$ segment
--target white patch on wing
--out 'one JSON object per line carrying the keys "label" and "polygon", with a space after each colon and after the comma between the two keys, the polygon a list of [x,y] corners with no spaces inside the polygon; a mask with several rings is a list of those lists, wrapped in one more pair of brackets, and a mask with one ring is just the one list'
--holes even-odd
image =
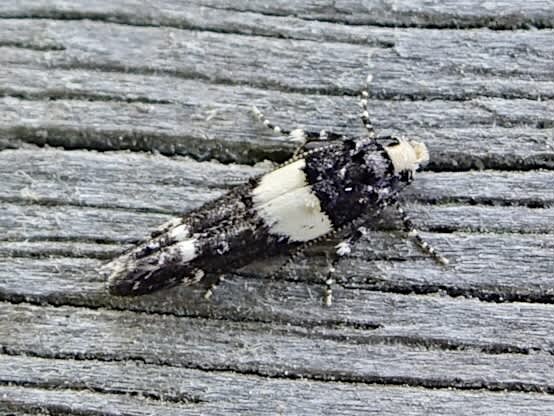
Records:
{"label": "white patch on wing", "polygon": [[307,186],[306,176],[303,170],[305,162],[304,158],[284,166],[261,177],[259,184],[252,192],[252,197],[255,205],[265,203],[273,199],[289,192],[293,190]]}
{"label": "white patch on wing", "polygon": [[428,162],[429,158],[429,154],[425,144],[415,141],[408,141],[400,138],[399,144],[384,147],[393,164],[395,173],[399,173],[405,170],[410,170],[415,171],[419,166],[421,164]]}
{"label": "white patch on wing", "polygon": [[176,241],[181,241],[186,239],[190,237],[190,231],[188,226],[184,224],[180,225],[173,229],[169,231],[169,237],[175,240]]}
{"label": "white patch on wing", "polygon": [[279,196],[264,204],[256,206],[257,212],[264,220],[269,227],[269,232],[272,234],[282,235],[287,237],[292,241],[297,241],[299,242],[312,240],[326,234],[332,230],[332,225],[328,217],[321,210],[320,203],[317,197],[311,193],[311,188],[307,186],[302,188],[296,189]]}
{"label": "white patch on wing", "polygon": [[115,284],[119,280],[121,276],[126,274],[133,266],[134,268],[134,263],[130,256],[121,256],[104,265],[101,269],[102,273],[108,274],[108,283],[110,286]]}
{"label": "white patch on wing", "polygon": [[194,273],[193,278],[191,283],[196,283],[200,281],[205,275],[205,274],[204,270],[201,269],[197,269]]}
{"label": "white patch on wing", "polygon": [[189,262],[197,257],[196,246],[197,239],[190,239],[185,241],[175,244],[175,249],[179,251],[183,262]]}
{"label": "white patch on wing", "polygon": [[166,248],[159,257],[158,264],[161,265],[173,262],[177,259],[179,260],[179,263],[186,263],[191,261],[195,259],[198,254],[196,249],[196,245],[197,239],[193,238],[175,244]]}
{"label": "white patch on wing", "polygon": [[322,212],[319,199],[313,193],[308,185],[304,171],[305,159],[301,159],[267,174],[261,178],[259,185],[252,192],[252,196],[255,210],[263,219],[268,226],[271,234],[286,236],[292,241],[308,241],[319,237],[331,231],[333,226],[326,214]]}

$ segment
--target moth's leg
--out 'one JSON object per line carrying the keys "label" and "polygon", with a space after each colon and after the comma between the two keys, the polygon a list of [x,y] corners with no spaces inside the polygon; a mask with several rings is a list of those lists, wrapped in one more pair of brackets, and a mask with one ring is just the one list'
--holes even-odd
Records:
{"label": "moth's leg", "polygon": [[[338,244],[334,247],[335,249],[331,256],[331,260],[327,254],[328,266],[327,273],[323,276],[321,278],[325,285],[323,302],[326,306],[330,306],[332,303],[332,286],[335,282],[335,280],[332,276],[335,271],[335,267],[338,262],[343,256],[347,256],[351,250],[351,245],[359,237],[355,238],[352,236]],[[289,257],[270,277],[274,278],[285,270],[291,262],[292,263],[300,257],[307,248],[313,244],[313,242],[308,242],[297,248]]]}
{"label": "moth's leg", "polygon": [[300,257],[307,248],[319,242],[329,238],[334,238],[338,233],[347,237],[334,246],[334,250],[327,255],[328,263],[327,273],[321,277],[326,287],[325,287],[323,303],[327,306],[332,305],[332,287],[335,282],[333,275],[335,272],[335,267],[342,258],[348,256],[352,250],[352,246],[356,244],[366,233],[366,229],[365,225],[381,212],[382,208],[375,211],[371,217],[354,222],[348,225],[339,231],[305,243],[296,248],[290,255],[288,259],[271,275],[274,277],[279,274],[292,262]]}
{"label": "moth's leg", "polygon": [[290,141],[298,145],[292,157],[296,156],[304,151],[306,145],[311,142],[320,142],[344,140],[344,136],[340,134],[323,130],[318,132],[308,131],[298,128],[290,130],[284,129],[270,122],[265,116],[257,107],[253,106],[252,110],[254,114],[266,127],[279,134],[288,135]]}
{"label": "moth's leg", "polygon": [[366,235],[368,226],[375,222],[375,219],[382,213],[384,209],[392,203],[395,203],[395,199],[391,199],[382,201],[379,206],[375,208],[372,212],[346,226],[342,231],[347,230],[346,237],[345,239],[337,244],[331,260],[325,282],[326,286],[324,301],[326,306],[330,306],[332,303],[332,285],[336,282],[332,275],[336,272],[335,268],[342,258],[349,256],[351,254],[353,247],[362,237]]}
{"label": "moth's leg", "polygon": [[[334,250],[331,254],[331,258],[329,261],[329,268],[324,282],[326,286],[324,296],[324,304],[327,306],[331,306],[332,302],[332,286],[337,282],[333,276],[335,274],[337,265],[341,259],[350,255],[353,247],[366,233],[365,223],[370,220],[365,221],[351,226],[351,231],[349,235],[339,243],[335,245]],[[373,214],[371,218],[374,218]]]}
{"label": "moth's leg", "polygon": [[[287,268],[289,264],[299,259],[307,248],[326,238],[327,237],[322,237],[316,240],[309,241],[301,245],[294,249],[290,254],[288,258],[276,271],[272,273],[271,277],[274,278],[281,273]],[[331,285],[335,282],[330,276],[332,268],[334,264],[333,262],[329,262],[329,271],[326,277],[321,279],[325,282],[326,286],[324,298],[324,303],[331,305],[332,290]],[[342,249],[338,252],[343,253]]]}
{"label": "moth's leg", "polygon": [[[369,94],[367,89],[361,92],[360,105],[362,109],[361,118],[363,124],[370,138],[375,140],[375,131],[372,123],[369,117],[368,106],[368,102]],[[367,86],[371,82],[372,76],[368,74],[367,81]]]}
{"label": "moth's leg", "polygon": [[401,218],[403,223],[404,229],[407,233],[409,237],[413,239],[420,248],[424,252],[429,254],[436,262],[443,265],[449,265],[449,260],[436,251],[434,247],[433,247],[422,238],[409,216],[400,205],[398,202],[394,202],[394,206]]}

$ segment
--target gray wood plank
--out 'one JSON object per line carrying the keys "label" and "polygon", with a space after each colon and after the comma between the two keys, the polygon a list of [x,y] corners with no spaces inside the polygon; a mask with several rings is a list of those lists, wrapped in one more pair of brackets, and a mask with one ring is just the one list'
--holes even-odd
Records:
{"label": "gray wood plank", "polygon": [[[139,212],[122,209],[78,207],[70,205],[61,205],[47,206],[20,201],[25,205],[15,202],[0,202],[0,207],[6,215],[0,217],[0,232],[2,240],[16,243],[42,241],[54,242],[111,243],[125,243],[141,241],[155,228],[174,216],[167,214],[158,214],[154,212]],[[519,206],[498,207],[458,204],[434,205],[412,202],[406,204],[406,208],[420,229],[436,232],[450,232],[477,233],[481,232],[498,233],[546,234],[554,232],[554,208],[531,208]],[[395,222],[394,214],[383,216],[376,226],[381,229],[395,229],[401,226]],[[48,247],[37,245],[31,251],[38,250],[36,254],[48,254]]]}
{"label": "gray wood plank", "polygon": [[287,39],[185,30],[172,28],[148,28],[102,22],[22,19],[5,19],[0,30],[0,45],[4,45],[0,63],[36,67],[104,70],[145,74],[165,74],[182,78],[196,78],[224,84],[240,84],[289,91],[338,95],[359,93],[369,72],[373,74],[372,93],[375,97],[414,99],[446,98],[452,100],[462,100],[478,96],[538,99],[552,97],[552,30],[533,31],[443,30],[366,28],[367,41],[363,45],[352,43]]}
{"label": "gray wood plank", "polygon": [[525,4],[514,3],[509,1],[498,1],[492,4],[470,0],[458,1],[452,0],[430,3],[423,0],[409,1],[388,1],[376,3],[369,0],[360,1],[342,0],[323,5],[319,2],[277,1],[270,4],[260,0],[233,2],[231,7],[226,0],[195,0],[193,2],[219,8],[246,11],[256,11],[271,15],[285,15],[292,13],[306,19],[313,19],[342,22],[350,24],[373,24],[397,26],[407,26],[471,28],[485,26],[500,29],[528,28],[533,26],[544,27],[553,27],[553,17],[551,5],[547,0],[533,0]]}
{"label": "gray wood plank", "polygon": [[[27,2],[5,1],[0,12],[0,126],[0,314],[0,413],[125,414],[276,414],[354,414],[371,411],[381,414],[447,414],[504,413],[544,414],[552,412],[553,293],[552,174],[536,168],[552,169],[554,84],[551,4],[537,0],[519,6],[503,1],[494,7],[474,1],[353,3],[345,0],[326,5],[291,0],[274,2],[205,0],[182,3],[170,0],[142,7],[132,0],[78,2],[31,0]],[[293,148],[283,137],[275,137],[256,123],[248,110],[255,103],[280,124],[332,129],[354,135],[364,134],[357,119],[356,98],[369,71],[373,76],[370,105],[378,131],[422,138],[430,146],[433,162],[404,196],[419,228],[453,263],[441,269],[399,236],[389,213],[337,269],[339,279],[332,308],[321,306],[322,276],[328,267],[324,253],[333,243],[318,245],[273,279],[268,278],[284,259],[256,263],[231,275],[208,303],[202,297],[203,287],[181,288],[135,299],[108,297],[98,267],[169,217],[223,194],[230,184],[263,172],[270,164],[255,167],[142,154],[39,149],[28,144],[60,146],[66,149],[136,150],[252,164],[265,159],[283,161]],[[534,26],[543,30],[490,31]]]}
{"label": "gray wood plank", "polygon": [[[366,77],[367,46],[333,42],[324,43],[305,40],[281,40],[264,37],[245,37],[241,35],[149,27],[141,27],[89,21],[58,21],[26,19],[5,19],[0,28],[0,43],[19,45],[28,48],[33,52],[50,49],[41,53],[13,55],[5,57],[9,62],[54,67],[101,69],[124,72],[151,73],[160,72],[187,78],[197,78],[219,83],[241,83],[281,89],[291,89],[305,92],[354,93],[360,90]],[[341,76],[337,77],[337,64],[341,67]]]}
{"label": "gray wood plank", "polygon": [[[107,296],[103,278],[95,271],[101,264],[100,260],[75,258],[30,259],[26,258],[0,258],[0,297],[15,302],[26,300],[38,304],[50,303],[56,305],[70,304],[94,307],[104,307],[183,316],[198,316],[229,320],[288,322],[296,325],[337,327],[344,337],[351,329],[366,328],[370,333],[354,331],[349,337],[362,340],[373,337],[377,340],[389,339],[402,344],[432,346],[439,349],[459,348],[469,346],[491,352],[528,351],[544,350],[549,352],[553,350],[552,304],[510,302],[502,303],[486,302],[468,298],[448,296],[446,288],[463,295],[463,285],[469,294],[478,295],[480,289],[485,297],[487,289],[499,299],[503,297],[509,299],[520,291],[529,299],[533,293],[527,288],[504,286],[494,287],[485,274],[480,282],[463,281],[458,283],[455,276],[443,282],[430,273],[432,266],[415,268],[421,274],[411,273],[413,264],[384,278],[387,268],[394,268],[386,262],[371,262],[371,266],[386,271],[374,277],[374,282],[367,282],[372,275],[365,275],[366,282],[352,278],[350,284],[336,287],[334,304],[330,309],[321,305],[323,286],[305,271],[297,273],[297,282],[283,279],[270,280],[253,272],[229,276],[210,302],[203,299],[204,288],[200,285],[175,289],[139,298],[120,298]],[[535,300],[549,301],[552,291],[545,283],[543,290],[535,289]],[[419,285],[436,285],[434,292],[416,295],[412,293]],[[394,286],[404,293],[393,293]],[[535,281],[534,275],[526,280]]]}
{"label": "gray wood plank", "polygon": [[308,392],[304,396],[307,400],[296,403],[285,401],[285,397],[293,397],[296,391],[292,388],[285,390],[285,396],[268,404],[260,401],[255,408],[250,402],[242,407],[217,405],[181,406],[164,402],[160,404],[144,399],[131,398],[124,396],[62,390],[51,391],[32,388],[10,387],[0,386],[0,411],[7,411],[10,416],[47,415],[54,413],[68,415],[144,415],[161,414],[165,415],[200,414],[227,415],[234,411],[247,415],[271,415],[278,414],[303,415],[307,413],[315,415],[326,415],[331,411],[338,415],[354,415],[367,411],[385,415],[397,415],[399,410],[405,415],[427,415],[430,411],[435,415],[472,415],[476,413],[487,415],[496,415],[498,410],[507,415],[517,415],[523,413],[530,415],[541,415],[552,411],[552,404],[544,394],[528,395],[518,393],[485,395],[479,392],[462,392],[460,397],[455,397],[450,393],[443,391],[435,391],[431,397],[425,392],[407,393],[403,390],[398,392],[393,389],[390,393],[369,387],[364,388],[369,394],[343,395],[340,403],[327,392],[324,397],[317,396],[311,401]]}
{"label": "gray wood plank", "polygon": [[[463,294],[484,299],[502,300],[551,301],[552,268],[549,261],[552,239],[541,224],[550,223],[551,209],[527,208],[525,204],[543,206],[551,203],[553,196],[548,194],[552,177],[548,172],[502,172],[487,171],[471,173],[448,172],[423,174],[406,195],[406,199],[420,201],[414,208],[415,220],[420,227],[432,231],[427,235],[454,263],[446,269],[434,265],[394,232],[370,234],[361,245],[354,258],[339,268],[339,274],[349,278],[343,283],[355,287],[401,292],[432,293],[443,290],[453,295]],[[122,248],[112,245],[94,247],[94,243],[126,243],[141,240],[153,226],[168,217],[157,212],[173,213],[184,212],[223,193],[227,176],[245,178],[264,169],[173,159],[163,157],[113,153],[7,150],[0,154],[5,163],[0,177],[5,185],[0,196],[6,203],[4,207],[10,215],[0,222],[0,227],[5,230],[4,238],[13,242],[2,246],[3,255],[89,257],[106,259]],[[326,269],[325,257],[316,251],[299,271],[300,276],[316,275]],[[496,208],[485,206],[466,206],[466,202],[525,205],[515,207]],[[535,225],[542,235],[511,233],[528,233],[527,224],[534,218],[540,218]],[[81,243],[71,248],[66,244],[52,245],[49,241]],[[120,178],[129,176],[129,172],[136,173],[132,181],[121,182]],[[252,269],[252,273],[268,274],[267,269]],[[495,273],[489,269],[491,260],[499,267]],[[391,228],[384,217],[383,227]],[[64,167],[62,176],[58,170],[58,166]],[[50,209],[43,204],[55,204]],[[529,215],[523,221],[521,214]]]}
{"label": "gray wood plank", "polygon": [[[322,128],[352,135],[363,135],[355,97],[324,99],[319,95],[278,94],[245,87],[214,86],[196,81],[134,75],[109,75],[110,82],[105,81],[106,73],[90,75],[82,71],[52,71],[49,77],[34,76],[40,70],[26,71],[13,66],[4,78],[0,74],[0,89],[14,95],[30,95],[31,100],[11,97],[0,99],[0,135],[3,139],[1,147],[17,147],[16,140],[72,148],[154,150],[169,154],[186,154],[202,160],[213,158],[226,162],[255,163],[265,158],[283,162],[294,148],[285,138],[272,135],[250,114],[253,103],[267,112],[276,123],[286,127],[300,126],[317,131]],[[550,101],[487,99],[475,99],[468,101],[371,101],[372,116],[379,131],[385,134],[400,134],[423,139],[432,152],[432,168],[444,170],[466,170],[472,168],[552,168],[552,105]],[[159,103],[162,95],[158,92],[164,86],[175,91],[170,103]],[[54,101],[42,101],[43,96],[61,97]],[[200,89],[206,92],[200,96],[194,92]],[[126,100],[138,100],[143,102],[120,102]]]}
{"label": "gray wood plank", "polygon": [[290,324],[281,325],[275,323],[215,321],[172,316],[116,311],[80,309],[71,307],[42,307],[23,304],[16,305],[1,303],[0,308],[9,323],[0,329],[4,351],[13,354],[28,354],[48,358],[73,358],[112,361],[139,359],[147,363],[189,367],[207,370],[226,370],[272,377],[298,377],[336,381],[376,383],[437,387],[479,388],[553,392],[551,370],[554,359],[550,353],[538,352],[531,354],[487,354],[469,348],[462,350],[429,350],[425,347],[404,346],[394,343],[361,341],[330,329],[296,327]]}
{"label": "gray wood plank", "polygon": [[[314,36],[313,29],[306,34],[299,26],[301,22],[305,27],[320,21],[347,23],[345,30],[353,30],[352,25],[375,24],[382,26],[392,26],[456,28],[488,27],[498,29],[508,29],[536,27],[541,28],[554,26],[554,18],[550,2],[543,0],[532,0],[521,4],[508,1],[498,1],[491,5],[475,0],[431,2],[421,1],[385,1],[379,2],[343,0],[325,4],[319,2],[285,1],[276,1],[269,3],[262,1],[195,0],[184,3],[177,0],[159,0],[155,7],[129,0],[120,0],[116,3],[103,0],[94,0],[81,5],[59,0],[28,0],[22,3],[15,0],[6,0],[0,12],[1,17],[17,17],[91,19],[101,19],[139,25],[158,25],[220,31],[230,30],[274,36],[282,36],[282,32],[270,30],[284,19],[297,20],[298,24],[293,26],[289,31],[307,36]],[[326,33],[315,32],[321,37]]]}
{"label": "gray wood plank", "polygon": [[[122,153],[117,156],[108,153],[84,152],[66,152],[58,150],[38,150],[23,150],[24,154],[17,150],[7,150],[0,153],[2,177],[0,180],[5,184],[0,190],[0,198],[6,201],[13,200],[42,204],[72,204],[80,206],[92,206],[168,212],[183,212],[221,195],[224,191],[226,181],[246,180],[249,176],[263,171],[262,169],[236,165],[224,165],[216,163],[195,164],[190,161],[179,159],[174,160],[160,156],[128,153]],[[63,171],[59,171],[59,166],[63,166]]]}
{"label": "gray wood plank", "polygon": [[[31,18],[72,19],[80,20],[84,19],[101,20],[139,26],[162,26],[222,33],[233,33],[291,39],[328,41],[365,44],[368,40],[366,28],[331,23],[322,21],[311,21],[293,16],[272,16],[255,12],[246,12],[221,9],[188,2],[169,0],[157,1],[155,5],[143,4],[138,5],[135,0],[120,0],[116,3],[102,0],[97,0],[79,4],[63,1],[33,0],[22,3],[15,0],[7,0],[0,11],[0,18]],[[391,40],[385,36],[381,39],[376,39],[376,44],[390,45]]]}
{"label": "gray wood plank", "polygon": [[[66,204],[95,207],[120,208],[167,213],[185,212],[196,206],[225,192],[230,182],[235,183],[266,171],[270,165],[252,167],[204,162],[200,163],[183,159],[172,159],[157,155],[146,155],[127,153],[100,153],[84,151],[65,152],[60,150],[47,149],[43,150],[7,150],[0,152],[0,179],[4,185],[0,190],[0,200],[7,202],[50,204]],[[491,205],[524,205],[546,207],[554,201],[554,180],[549,171],[509,172],[486,170],[467,172],[423,172],[418,174],[416,180],[404,193],[407,200],[429,203],[463,203]],[[58,166],[63,166],[63,172],[59,171]]]}
{"label": "gray wood plank", "polygon": [[[425,137],[434,155],[432,167],[439,169],[498,168],[552,168],[552,106],[550,101],[537,101],[552,96],[552,51],[549,31],[494,32],[434,31],[371,29],[376,37],[394,32],[395,48],[380,48],[372,55],[370,67],[348,77],[333,48],[324,47],[300,67],[273,55],[268,57],[262,67],[238,70],[228,61],[217,64],[218,57],[193,64],[196,76],[180,64],[183,59],[192,62],[181,44],[189,45],[194,50],[207,50],[206,44],[226,43],[228,34],[204,33],[176,29],[176,40],[169,43],[167,29],[134,27],[101,22],[6,20],[5,32],[0,31],[0,40],[20,47],[5,47],[4,60],[6,71],[0,83],[2,93],[26,98],[5,98],[0,104],[2,146],[16,147],[23,139],[34,143],[103,149],[157,150],[169,154],[187,154],[199,159],[216,157],[220,160],[251,163],[266,158],[283,161],[292,149],[280,138],[273,139],[254,122],[247,109],[254,103],[264,109],[277,108],[275,120],[280,123],[304,125],[313,129],[334,129],[360,135],[354,98],[321,98],[320,93],[354,94],[362,88],[366,73],[373,73],[372,94],[372,115],[381,131]],[[232,47],[239,65],[241,52],[249,57],[255,47],[258,55],[285,53],[290,47],[284,39],[238,35]],[[147,69],[141,56],[119,56],[118,47],[128,54],[139,47],[125,42],[150,45],[153,56]],[[367,46],[350,45],[358,50],[350,56],[364,56],[351,64],[357,68],[366,68]],[[214,82],[215,67],[231,85],[212,85],[190,77]],[[51,102],[27,100],[45,97],[73,98]],[[283,94],[264,90],[272,85],[281,90],[302,92]],[[45,45],[32,43],[38,40],[57,45],[52,51],[44,51]],[[309,41],[300,41],[307,55],[315,49]],[[511,51],[513,43],[521,46],[516,64]],[[289,74],[281,70],[292,65],[299,74]],[[91,34],[99,31],[105,37],[90,41]],[[325,68],[315,67],[315,60],[325,63]],[[250,74],[247,81],[236,74]],[[250,88],[236,84],[248,84],[261,88]],[[313,89],[318,95],[305,95]],[[182,120],[193,120],[184,127]],[[168,98],[167,89],[176,94]],[[81,98],[100,100],[92,103]],[[168,58],[174,67],[168,69]],[[483,45],[496,45],[494,50]],[[199,88],[206,92],[199,97]]]}
{"label": "gray wood plank", "polygon": [[[353,383],[325,382],[311,380],[273,379],[241,374],[142,364],[138,362],[113,362],[25,358],[0,355],[0,379],[2,383],[12,383],[12,387],[0,386],[0,406],[9,405],[20,408],[43,402],[46,409],[54,402],[71,402],[71,393],[82,398],[80,406],[95,415],[99,403],[103,403],[102,411],[137,412],[128,402],[139,401],[141,408],[160,412],[162,404],[172,410],[180,407],[177,403],[189,402],[181,408],[189,414],[239,414],[271,415],[278,413],[290,415],[319,414],[356,415],[362,412],[375,412],[385,415],[397,415],[399,410],[406,415],[432,414],[437,415],[460,415],[480,413],[481,408],[501,410],[508,415],[516,415],[522,411],[527,415],[544,414],[552,410],[554,406],[551,396],[538,393],[467,391],[453,389],[443,390],[429,390],[407,386],[365,385]],[[152,400],[126,396],[137,393],[143,397],[164,399],[158,410]],[[163,414],[170,414],[169,410],[163,409]],[[26,384],[27,388],[15,387]]]}
{"label": "gray wood plank", "polygon": [[131,398],[127,396],[118,395],[100,394],[88,391],[78,391],[62,388],[55,390],[48,390],[10,386],[0,386],[0,411],[2,415],[19,416],[30,414],[35,415],[88,415],[92,416],[99,415],[109,416],[122,415],[144,416],[156,414],[163,415],[203,414],[194,410],[192,406],[184,404],[175,404],[140,398]]}

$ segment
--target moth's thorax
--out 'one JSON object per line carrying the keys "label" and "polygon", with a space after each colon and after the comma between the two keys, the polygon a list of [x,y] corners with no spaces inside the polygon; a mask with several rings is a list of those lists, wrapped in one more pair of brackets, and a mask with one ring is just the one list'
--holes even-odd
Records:
{"label": "moth's thorax", "polygon": [[320,152],[316,152],[306,155],[306,163],[305,170],[308,183],[320,202],[322,210],[330,219],[334,229],[338,229],[358,217],[369,212],[383,201],[389,198],[399,189],[399,176],[394,174],[394,168],[390,159],[382,146],[368,139],[347,141],[339,147]]}

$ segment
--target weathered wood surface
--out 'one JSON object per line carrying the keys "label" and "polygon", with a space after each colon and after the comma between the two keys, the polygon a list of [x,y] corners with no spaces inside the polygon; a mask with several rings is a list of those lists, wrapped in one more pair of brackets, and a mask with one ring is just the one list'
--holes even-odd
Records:
{"label": "weathered wood surface", "polygon": [[[554,262],[554,175],[554,65],[554,9],[548,1],[508,2],[398,2],[196,1],[163,0],[149,6],[132,0],[103,1],[7,0],[0,5],[0,241],[0,414],[366,414],[550,414],[554,409]],[[370,105],[375,124],[383,132],[416,136],[428,143],[434,161],[405,195],[407,206],[427,238],[453,261],[447,269],[440,268],[400,236],[390,213],[337,269],[339,279],[332,308],[321,306],[322,285],[318,276],[327,268],[325,243],[312,249],[299,261],[271,279],[283,258],[254,264],[229,277],[209,303],[202,298],[203,287],[181,288],[136,299],[109,297],[97,269],[159,224],[225,192],[229,185],[264,171],[270,164],[253,165],[264,160],[283,161],[293,149],[283,137],[272,136],[248,112],[252,103],[271,113],[275,122],[363,135],[357,116],[356,97],[370,71],[373,75]]]}

